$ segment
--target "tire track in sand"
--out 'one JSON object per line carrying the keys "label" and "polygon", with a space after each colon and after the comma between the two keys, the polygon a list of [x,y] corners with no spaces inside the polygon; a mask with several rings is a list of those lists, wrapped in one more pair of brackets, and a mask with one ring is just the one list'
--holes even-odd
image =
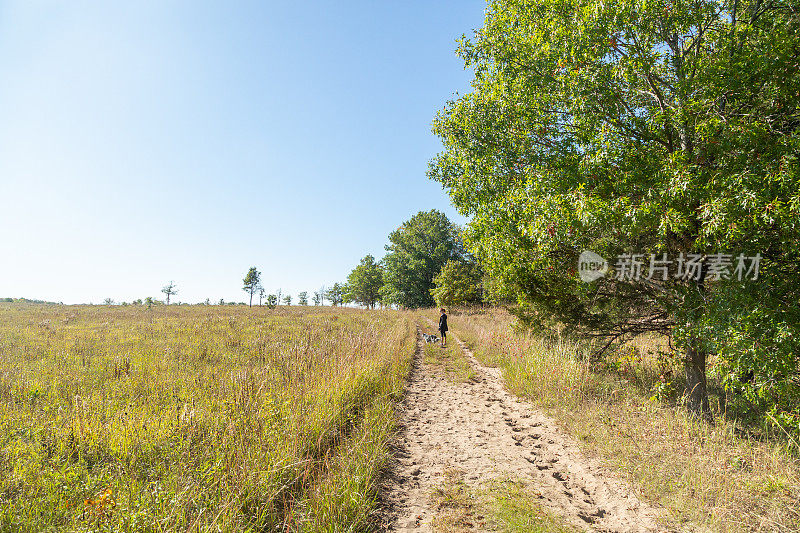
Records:
{"label": "tire track in sand", "polygon": [[431,498],[432,491],[444,482],[444,473],[453,470],[463,472],[466,484],[474,488],[495,479],[509,477],[528,483],[540,494],[539,505],[569,523],[590,531],[617,532],[664,531],[656,522],[659,510],[639,500],[628,485],[617,478],[596,460],[584,456],[573,439],[562,432],[553,420],[505,390],[500,369],[482,366],[463,342],[450,332],[450,340],[458,343],[476,374],[476,380],[465,383],[452,383],[441,372],[423,362],[423,343],[418,331],[418,344],[411,374],[404,399],[399,406],[398,434],[393,444],[393,458],[382,486],[382,497],[385,505],[384,529],[388,531],[431,531],[431,523],[437,512],[436,505]]}

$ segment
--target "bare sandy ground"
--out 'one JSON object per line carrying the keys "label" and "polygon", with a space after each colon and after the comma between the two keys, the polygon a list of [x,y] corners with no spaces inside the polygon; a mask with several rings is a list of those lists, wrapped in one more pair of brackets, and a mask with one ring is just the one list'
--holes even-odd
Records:
{"label": "bare sandy ground", "polygon": [[422,361],[421,340],[405,397],[399,408],[399,434],[394,445],[394,459],[384,482],[385,528],[389,531],[429,531],[438,509],[430,497],[435,488],[443,483],[445,472],[460,471],[468,485],[477,488],[492,480],[512,478],[526,483],[541,495],[539,503],[553,514],[576,526],[591,531],[626,532],[662,531],[656,521],[659,510],[640,501],[629,487],[594,459],[584,456],[573,439],[560,431],[554,421],[505,391],[500,370],[482,366],[467,347],[451,333],[448,340],[460,344],[477,375],[477,380],[465,383],[454,383],[446,379],[442,372]]}

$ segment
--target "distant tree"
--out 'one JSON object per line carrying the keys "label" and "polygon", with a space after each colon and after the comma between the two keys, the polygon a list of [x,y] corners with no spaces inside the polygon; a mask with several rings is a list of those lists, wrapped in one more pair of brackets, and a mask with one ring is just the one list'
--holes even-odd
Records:
{"label": "distant tree", "polygon": [[153,298],[149,296],[145,298],[144,303],[147,307],[149,310],[153,305],[155,303]]}
{"label": "distant tree", "polygon": [[394,304],[409,308],[429,307],[435,304],[430,292],[433,287],[433,279],[448,260],[461,258],[465,253],[458,228],[442,213],[437,210],[418,213],[389,235],[390,244],[386,246],[387,254],[384,259],[384,285],[382,289],[382,298],[385,303]]}
{"label": "distant tree", "polygon": [[346,286],[337,282],[329,289],[326,294],[326,298],[331,302],[333,306],[337,306],[343,304]]}
{"label": "distant tree", "polygon": [[284,304],[288,306],[291,305],[292,300],[292,296],[291,295],[287,295],[283,297],[283,300]]}
{"label": "distant tree", "polygon": [[219,300],[218,305],[224,305],[225,303],[223,298],[219,298],[221,299]]}
{"label": "distant tree", "polygon": [[298,294],[298,304],[303,306],[307,306],[308,304],[308,295],[307,291],[303,291]]}
{"label": "distant tree", "polygon": [[477,262],[464,260],[449,260],[434,279],[434,286],[431,290],[431,294],[438,305],[454,306],[461,305],[472,305],[482,303],[482,289],[483,273]]}
{"label": "distant tree", "polygon": [[166,295],[166,304],[169,305],[170,297],[179,293],[174,282],[170,280],[170,283],[162,288],[161,292]]}
{"label": "distant tree", "polygon": [[355,267],[348,277],[347,284],[348,289],[345,297],[347,301],[355,302],[370,308],[374,308],[376,303],[380,300],[380,292],[383,285],[383,268],[377,263],[372,255],[367,255],[361,260],[359,265]]}
{"label": "distant tree", "polygon": [[132,304],[135,305],[142,305],[142,299],[135,299],[137,300],[133,300]]}
{"label": "distant tree", "polygon": [[205,305],[208,306],[212,304],[210,304],[210,300],[211,299],[207,298],[206,299],[204,302]]}
{"label": "distant tree", "polygon": [[279,305],[282,300],[282,290],[279,288],[276,292],[276,297],[277,305]]}
{"label": "distant tree", "polygon": [[261,273],[257,269],[256,267],[251,267],[243,280],[243,290],[249,294],[249,304],[252,308],[252,303],[253,295],[258,292],[261,287],[260,282]]}
{"label": "distant tree", "polygon": [[269,294],[266,299],[266,304],[268,308],[273,309],[277,306],[277,301],[278,303],[277,296],[274,294]]}
{"label": "distant tree", "polygon": [[114,304],[114,300],[111,298],[106,298],[104,301],[104,305],[112,305]]}
{"label": "distant tree", "polygon": [[321,291],[315,291],[313,297],[313,302],[315,306],[318,306],[323,304],[323,292]]}

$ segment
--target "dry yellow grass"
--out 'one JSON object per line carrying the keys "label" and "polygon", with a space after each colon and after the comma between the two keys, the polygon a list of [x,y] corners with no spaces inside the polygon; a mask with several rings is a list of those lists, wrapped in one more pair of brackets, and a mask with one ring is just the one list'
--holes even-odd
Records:
{"label": "dry yellow grass", "polygon": [[[460,314],[451,313],[450,328],[473,348],[475,354],[483,363],[502,368],[508,389],[533,401],[558,420],[566,431],[577,438],[588,453],[596,454],[626,477],[646,497],[668,509],[670,521],[682,529],[724,531],[800,531],[800,464],[780,437],[759,441],[738,437],[733,423],[716,412],[716,424],[710,425],[690,418],[681,406],[654,400],[648,389],[665,369],[660,362],[646,355],[652,347],[646,340],[635,349],[630,345],[614,362],[615,371],[594,372],[580,355],[582,347],[563,341],[546,341],[534,334],[514,332],[512,317],[500,309]],[[679,368],[665,370],[680,373]]]}
{"label": "dry yellow grass", "polygon": [[0,304],[0,531],[91,530],[165,531],[301,529],[339,531],[368,529],[376,497],[375,480],[388,454],[385,444],[394,424],[393,403],[400,397],[415,345],[415,330],[410,315],[398,312],[319,308],[153,307],[56,306]]}

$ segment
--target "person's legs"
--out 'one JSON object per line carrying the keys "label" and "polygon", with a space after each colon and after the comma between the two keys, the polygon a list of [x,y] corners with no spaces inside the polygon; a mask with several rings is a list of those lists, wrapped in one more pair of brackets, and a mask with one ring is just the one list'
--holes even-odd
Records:
{"label": "person's legs", "polygon": [[442,341],[441,346],[444,347],[446,346],[446,331],[441,331],[440,329],[440,333]]}

